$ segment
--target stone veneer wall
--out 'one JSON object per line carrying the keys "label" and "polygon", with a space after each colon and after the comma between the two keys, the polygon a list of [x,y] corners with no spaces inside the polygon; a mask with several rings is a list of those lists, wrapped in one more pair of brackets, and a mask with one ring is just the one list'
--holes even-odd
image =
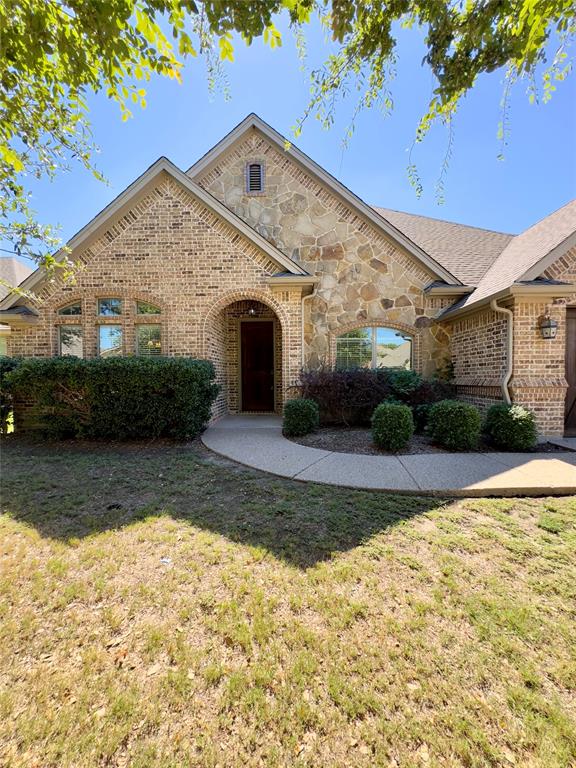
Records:
{"label": "stone veneer wall", "polygon": [[[435,323],[434,318],[442,308],[452,302],[429,297],[422,291],[436,276],[359,215],[297,164],[288,151],[283,153],[255,130],[220,158],[196,180],[209,191],[281,250],[319,278],[315,296],[304,303],[305,364],[309,367],[332,363],[336,336],[354,328],[370,325],[384,325],[414,334],[414,367],[425,374],[431,374],[449,359],[449,337],[446,329]],[[245,190],[245,170],[247,162],[263,162],[265,169],[264,193],[247,194]]]}
{"label": "stone veneer wall", "polygon": [[[277,264],[229,225],[199,203],[176,181],[163,174],[121,219],[113,224],[82,252],[73,254],[84,266],[77,273],[74,284],[53,283],[45,286],[38,304],[39,322],[31,328],[12,330],[8,353],[17,356],[53,356],[58,352],[58,325],[64,323],[83,326],[85,358],[97,356],[98,325],[110,323],[123,325],[124,354],[135,354],[135,325],[139,322],[162,324],[162,354],[207,357],[217,365],[220,381],[228,370],[225,363],[230,354],[230,316],[226,308],[241,300],[263,302],[283,330],[276,336],[282,348],[278,353],[280,370],[277,377],[277,408],[281,407],[286,387],[296,382],[301,362],[300,289],[274,293],[266,283],[268,277],[278,271]],[[123,299],[124,314],[117,318],[98,318],[96,309],[98,297],[119,297]],[[161,306],[162,315],[136,317],[134,304],[139,298]],[[77,299],[82,302],[82,316],[60,316],[57,309]],[[215,415],[225,412],[227,404],[221,397]],[[235,403],[233,392],[225,384],[225,390]]]}

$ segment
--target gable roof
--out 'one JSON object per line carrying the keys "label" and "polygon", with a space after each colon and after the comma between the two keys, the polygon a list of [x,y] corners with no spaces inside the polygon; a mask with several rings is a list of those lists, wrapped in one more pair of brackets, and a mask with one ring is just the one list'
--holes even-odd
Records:
{"label": "gable roof", "polygon": [[375,206],[376,211],[403,232],[466,285],[477,285],[482,277],[513,238],[512,234],[502,233],[457,223]]}
{"label": "gable roof", "polygon": [[273,144],[284,152],[289,152],[291,158],[330,189],[337,196],[359,213],[373,225],[405,249],[419,262],[439,278],[450,284],[457,284],[461,282],[459,278],[434,258],[428,252],[375,209],[371,207],[264,121],[258,115],[251,113],[219,142],[186,171],[191,178],[197,178],[237,141],[250,130],[257,130]]}
{"label": "gable roof", "polygon": [[[194,197],[215,213],[221,217],[270,257],[279,267],[281,271],[294,275],[306,276],[308,274],[304,268],[285,255],[239,217],[186,175],[166,157],[161,157],[78,232],[71,238],[67,245],[71,250],[77,249],[127,205],[152,181],[162,173],[166,173],[181,184]],[[21,283],[20,288],[31,292],[47,275],[46,270],[40,267]],[[21,298],[18,294],[11,293],[0,301],[0,309],[9,309]],[[68,255],[62,250],[55,255],[56,260],[62,260]]]}
{"label": "gable roof", "polygon": [[[461,310],[486,301],[501,291],[517,284],[534,283],[550,265],[576,243],[576,199],[564,206],[538,222],[511,240],[481,279],[476,290],[460,303],[457,309]],[[537,281],[543,285],[546,281]]]}

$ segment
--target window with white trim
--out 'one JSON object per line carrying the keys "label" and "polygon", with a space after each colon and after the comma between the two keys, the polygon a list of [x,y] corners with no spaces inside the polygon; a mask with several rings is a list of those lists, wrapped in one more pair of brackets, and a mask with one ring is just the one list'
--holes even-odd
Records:
{"label": "window with white trim", "polygon": [[260,193],[264,191],[264,167],[262,163],[248,163],[246,170],[246,190],[248,194]]}
{"label": "window with white trim", "polygon": [[409,335],[391,328],[375,326],[359,328],[337,337],[336,342],[336,368],[342,370],[360,368],[411,368],[412,348],[412,340]]}
{"label": "window with white trim", "polygon": [[58,349],[59,355],[65,355],[83,358],[83,331],[82,326],[74,325],[60,325],[58,329]]}

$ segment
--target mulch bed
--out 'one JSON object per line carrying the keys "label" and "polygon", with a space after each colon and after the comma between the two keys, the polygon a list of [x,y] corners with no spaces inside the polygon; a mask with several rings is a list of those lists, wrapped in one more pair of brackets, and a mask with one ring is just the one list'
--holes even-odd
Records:
{"label": "mulch bed", "polygon": [[[289,439],[302,445],[337,452],[371,455],[393,455],[392,453],[379,449],[373,442],[370,428],[346,427],[322,427],[315,432],[301,437]],[[434,444],[429,436],[421,435],[414,435],[406,449],[400,452],[404,454],[425,454],[448,453],[450,452]],[[564,453],[565,449],[547,442],[538,444],[531,452],[539,452]],[[493,452],[497,450],[489,445],[481,444],[477,452]]]}

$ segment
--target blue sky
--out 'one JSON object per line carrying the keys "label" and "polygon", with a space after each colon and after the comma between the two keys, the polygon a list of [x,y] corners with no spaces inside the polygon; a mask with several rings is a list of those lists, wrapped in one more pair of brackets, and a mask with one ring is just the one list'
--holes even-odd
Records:
{"label": "blue sky", "polygon": [[[497,138],[503,73],[482,77],[462,105],[456,121],[453,155],[445,185],[445,205],[438,205],[434,190],[448,139],[443,128],[435,128],[413,155],[424,182],[424,196],[418,200],[406,174],[409,149],[419,117],[425,110],[433,84],[430,72],[421,65],[424,50],[421,31],[401,32],[397,77],[392,88],[396,104],[392,116],[385,118],[376,110],[361,114],[349,148],[342,150],[342,139],[354,106],[353,95],[339,105],[337,124],[326,133],[315,120],[308,121],[297,145],[368,203],[502,231],[519,232],[576,196],[576,81],[574,77],[562,84],[548,105],[530,105],[521,82],[512,94],[510,109],[511,138],[503,161],[498,159],[500,146]],[[226,66],[232,98],[208,94],[202,61],[192,60],[185,70],[183,85],[158,79],[149,84],[146,110],[135,109],[134,118],[122,124],[118,107],[101,95],[90,100],[94,138],[102,150],[96,163],[111,183],[107,186],[95,180],[80,166],[52,182],[35,183],[33,205],[41,221],[61,225],[61,237],[68,239],[162,154],[185,170],[252,110],[286,136],[304,109],[309,93],[307,75],[300,71],[293,40],[284,29],[284,47],[273,51],[258,42],[248,48],[237,42],[235,63]],[[317,65],[329,50],[320,30],[314,27],[308,34],[309,65]]]}

